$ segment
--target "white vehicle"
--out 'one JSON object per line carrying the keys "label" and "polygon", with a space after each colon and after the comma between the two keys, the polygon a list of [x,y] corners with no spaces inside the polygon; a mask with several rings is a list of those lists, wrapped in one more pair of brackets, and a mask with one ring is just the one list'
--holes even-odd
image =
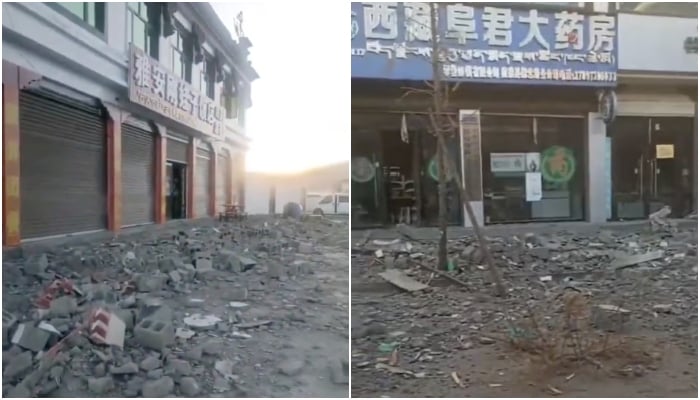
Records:
{"label": "white vehicle", "polygon": [[349,214],[349,195],[341,193],[335,193],[331,194],[308,194],[306,197],[306,205],[305,210],[311,214],[318,215]]}

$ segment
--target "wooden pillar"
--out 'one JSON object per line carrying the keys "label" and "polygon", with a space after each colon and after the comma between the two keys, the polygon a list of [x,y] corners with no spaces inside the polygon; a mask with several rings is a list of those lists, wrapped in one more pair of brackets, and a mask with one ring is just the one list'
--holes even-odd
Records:
{"label": "wooden pillar", "polygon": [[3,83],[3,129],[2,133],[3,137],[3,246],[13,247],[19,245],[21,240],[20,223],[20,150],[19,103],[19,68],[13,64],[3,61],[3,69],[2,73]]}
{"label": "wooden pillar", "polygon": [[157,125],[157,134],[155,138],[155,194],[154,198],[155,216],[155,224],[162,224],[166,222],[166,202],[167,198],[165,180],[167,179],[166,174],[167,146],[167,131],[165,127],[161,125]]}
{"label": "wooden pillar", "polygon": [[129,113],[118,108],[117,106],[106,104],[104,108],[108,111],[106,132],[107,138],[107,197],[108,219],[108,230],[115,233],[120,231],[122,224],[122,124],[128,118]]}
{"label": "wooden pillar", "polygon": [[187,160],[188,164],[187,177],[186,199],[187,203],[186,209],[188,219],[196,218],[194,203],[195,195],[194,197],[195,179],[196,158],[197,139],[193,138],[190,138],[188,146]]}
{"label": "wooden pillar", "polygon": [[219,190],[225,190],[222,188],[217,188],[216,185],[217,182],[216,177],[219,172],[217,168],[221,168],[218,161],[218,154],[213,148],[210,154],[209,193],[209,203],[208,208],[209,212],[209,216],[214,217],[216,212],[217,207],[221,206],[216,204],[216,196]]}

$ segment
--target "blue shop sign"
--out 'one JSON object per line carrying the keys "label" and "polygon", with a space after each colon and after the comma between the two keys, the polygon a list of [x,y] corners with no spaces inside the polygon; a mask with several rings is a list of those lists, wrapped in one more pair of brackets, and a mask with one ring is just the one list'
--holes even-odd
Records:
{"label": "blue shop sign", "polygon": [[[616,86],[617,58],[617,21],[615,15],[589,15],[568,11],[544,11],[480,5],[476,3],[446,3],[439,6],[439,30],[446,55],[443,65],[444,76],[450,81],[567,85],[607,87]],[[367,3],[353,2],[351,7],[352,15],[352,77],[401,80],[430,80],[432,76],[431,56],[430,3]]]}

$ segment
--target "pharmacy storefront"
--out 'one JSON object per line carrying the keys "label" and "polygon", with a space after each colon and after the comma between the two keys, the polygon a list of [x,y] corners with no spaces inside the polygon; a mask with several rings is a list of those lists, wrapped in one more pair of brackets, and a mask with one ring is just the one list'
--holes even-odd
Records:
{"label": "pharmacy storefront", "polygon": [[[439,7],[439,28],[446,57],[439,69],[450,85],[447,113],[456,126],[449,141],[452,159],[480,224],[550,221],[598,220],[605,217],[602,159],[605,147],[605,123],[599,113],[602,98],[609,97],[617,82],[617,20],[612,15],[482,5],[444,4]],[[425,3],[352,3],[352,198],[354,223],[363,226],[403,223],[426,226],[438,225],[437,182],[435,171],[436,140],[431,133],[429,110],[433,99],[406,88],[426,89],[424,82],[432,79],[429,5]],[[452,225],[468,225],[456,185],[448,185],[448,218]]]}

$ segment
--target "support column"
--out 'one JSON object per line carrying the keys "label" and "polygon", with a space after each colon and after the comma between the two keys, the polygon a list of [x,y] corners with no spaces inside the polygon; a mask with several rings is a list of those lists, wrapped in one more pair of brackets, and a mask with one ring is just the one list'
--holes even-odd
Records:
{"label": "support column", "polygon": [[218,161],[218,153],[212,148],[210,159],[209,188],[209,216],[214,217],[216,213],[217,206],[221,206],[216,204],[216,196],[219,190],[223,190],[223,188],[217,188],[216,185],[217,182],[216,177],[219,172],[217,168],[221,168]]}
{"label": "support column", "polygon": [[186,207],[187,213],[187,218],[189,219],[198,218],[195,214],[194,200],[195,198],[194,194],[195,182],[196,155],[197,139],[193,138],[190,138],[187,155],[188,168],[187,175],[187,194],[186,199],[187,203]]}
{"label": "support column", "polygon": [[238,185],[236,189],[237,193],[237,197],[239,197],[239,203],[244,210],[246,204],[245,197],[245,183],[246,179],[245,162],[245,152],[241,151],[239,154],[239,161],[237,167],[239,170],[239,180]]}
{"label": "support column", "polygon": [[235,193],[235,187],[236,183],[235,175],[236,177],[235,162],[235,157],[237,157],[236,153],[232,150],[230,150],[228,159],[229,167],[229,173],[227,177],[228,183],[227,204],[240,204],[238,201],[238,197]]}
{"label": "support column", "polygon": [[166,203],[167,195],[165,191],[166,187],[165,183],[166,178],[167,140],[167,128],[162,125],[156,125],[157,129],[157,134],[155,138],[155,196],[154,194],[155,220],[155,224],[164,224],[166,221]]}
{"label": "support column", "polygon": [[586,201],[587,206],[586,213],[586,221],[593,223],[603,223],[607,221],[607,209],[609,188],[606,186],[611,183],[607,182],[605,178],[607,174],[605,170],[606,166],[601,157],[606,151],[606,126],[599,113],[588,113],[587,117],[586,154],[586,159],[587,169],[585,187],[587,192]]}
{"label": "support column", "polygon": [[19,101],[19,68],[13,64],[3,61],[2,77],[3,81],[3,164],[3,246],[13,247],[19,245],[21,240],[20,223],[20,150]]}
{"label": "support column", "polygon": [[107,197],[108,219],[108,230],[115,233],[120,231],[122,223],[122,123],[128,118],[129,114],[116,106],[105,104],[105,107],[108,113],[106,135],[107,133]]}

